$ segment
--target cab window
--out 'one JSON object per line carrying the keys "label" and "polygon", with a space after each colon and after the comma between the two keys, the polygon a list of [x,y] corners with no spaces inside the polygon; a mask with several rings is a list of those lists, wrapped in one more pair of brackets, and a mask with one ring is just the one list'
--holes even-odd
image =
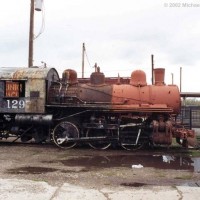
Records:
{"label": "cab window", "polygon": [[10,98],[15,97],[13,98],[19,97],[17,98],[21,97],[25,97],[25,82],[23,81],[5,81],[4,90],[4,97],[12,97]]}

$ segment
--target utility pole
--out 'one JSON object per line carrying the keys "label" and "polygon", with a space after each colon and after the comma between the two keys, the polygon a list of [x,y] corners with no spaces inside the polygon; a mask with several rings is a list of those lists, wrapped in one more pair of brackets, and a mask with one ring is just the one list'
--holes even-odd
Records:
{"label": "utility pole", "polygon": [[29,36],[29,49],[28,62],[28,66],[29,68],[33,66],[33,49],[34,33],[34,8],[37,11],[41,11],[42,9],[42,4],[43,0],[31,0],[30,11],[30,21]]}
{"label": "utility pole", "polygon": [[33,66],[33,48],[34,32],[34,0],[31,0],[30,13],[30,21],[29,36],[29,53],[28,62],[28,66],[29,68]]}
{"label": "utility pole", "polygon": [[84,64],[85,50],[85,43],[83,43],[82,50],[82,78],[84,78]]}

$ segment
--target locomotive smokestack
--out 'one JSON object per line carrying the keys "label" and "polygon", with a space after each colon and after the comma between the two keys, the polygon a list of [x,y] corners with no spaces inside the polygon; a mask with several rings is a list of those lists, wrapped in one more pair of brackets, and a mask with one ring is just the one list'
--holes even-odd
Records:
{"label": "locomotive smokestack", "polygon": [[165,85],[164,80],[165,73],[165,69],[163,68],[158,68],[154,69],[154,75],[155,81],[155,85]]}

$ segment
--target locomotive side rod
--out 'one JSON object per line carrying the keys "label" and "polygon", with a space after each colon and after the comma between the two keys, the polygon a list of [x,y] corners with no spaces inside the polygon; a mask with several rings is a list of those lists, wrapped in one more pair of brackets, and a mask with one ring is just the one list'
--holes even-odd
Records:
{"label": "locomotive side rod", "polygon": [[89,137],[73,138],[64,138],[60,139],[62,138],[56,139],[60,142],[58,143],[61,144],[64,142],[87,142],[102,141],[110,142],[114,141],[118,141],[120,139],[117,137],[108,137],[104,136],[106,137]]}
{"label": "locomotive side rod", "polygon": [[[122,137],[108,137],[104,136],[106,137],[89,137],[73,138],[58,138],[59,144],[62,144],[64,142],[89,142],[104,141],[109,142],[120,141],[121,138],[124,138]],[[147,139],[149,137],[141,137],[141,131],[139,131],[136,137],[134,136],[128,136],[129,139],[134,138],[135,140],[135,144],[132,145],[137,145],[140,138],[145,139],[143,138]],[[127,136],[126,137],[127,139]]]}

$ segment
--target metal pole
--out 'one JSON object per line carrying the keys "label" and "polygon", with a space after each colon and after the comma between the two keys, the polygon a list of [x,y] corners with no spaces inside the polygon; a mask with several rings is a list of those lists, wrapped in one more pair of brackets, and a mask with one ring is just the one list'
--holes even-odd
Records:
{"label": "metal pole", "polygon": [[190,106],[190,117],[189,121],[190,131],[192,128],[192,108]]}
{"label": "metal pole", "polygon": [[33,66],[33,48],[34,32],[34,0],[31,0],[30,13],[30,22],[29,37],[29,53],[28,62],[28,66],[29,68]]}
{"label": "metal pole", "polygon": [[182,67],[180,67],[180,93],[182,90]]}
{"label": "metal pole", "polygon": [[85,43],[83,43],[82,50],[82,78],[84,78],[84,62],[85,48]]}
{"label": "metal pole", "polygon": [[153,72],[154,74],[154,55],[151,55],[152,69],[152,86],[154,83],[154,77]]}
{"label": "metal pole", "polygon": [[173,73],[171,73],[172,79],[172,86],[174,84],[174,80]]}

